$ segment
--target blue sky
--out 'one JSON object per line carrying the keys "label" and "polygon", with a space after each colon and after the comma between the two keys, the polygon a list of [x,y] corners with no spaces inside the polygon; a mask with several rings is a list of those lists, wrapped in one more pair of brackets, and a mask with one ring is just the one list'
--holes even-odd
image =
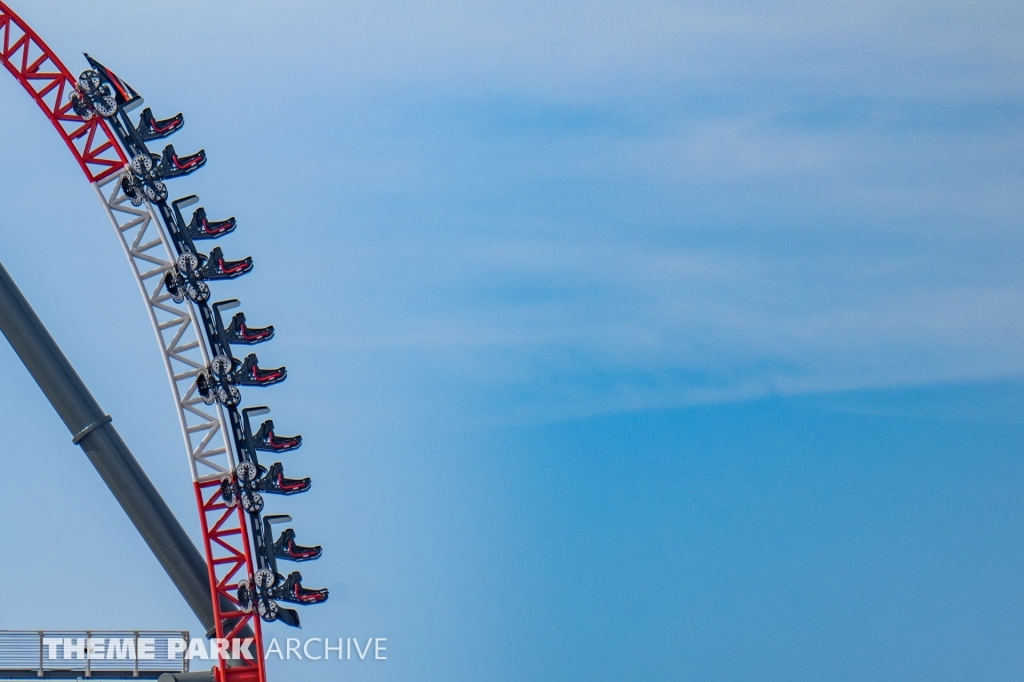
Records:
{"label": "blue sky", "polygon": [[[274,507],[294,515],[300,540],[325,545],[324,559],[301,568],[308,584],[333,590],[327,605],[303,610],[304,636],[388,636],[389,661],[341,669],[322,664],[281,663],[270,674],[315,679],[957,680],[1009,678],[1024,667],[1020,544],[1024,385],[1024,322],[1021,5],[1005,2],[432,3],[378,2],[64,3],[12,3],[76,73],[87,50],[141,91],[158,116],[186,113],[177,151],[208,150],[207,167],[170,187],[174,195],[199,194],[211,217],[237,215],[240,228],[221,244],[229,257],[254,256],[254,273],[215,289],[215,296],[240,298],[252,324],[275,324],[279,336],[257,352],[266,366],[288,365],[289,381],[245,399],[271,405],[278,428],[307,439],[286,468],[314,478],[313,491]],[[79,171],[35,107],[10,78],[0,81],[0,150],[4,225],[1,257],[187,528],[197,527],[185,461],[152,333],[117,242]],[[195,628],[191,616],[9,349],[0,345],[11,490],[0,499],[4,533],[22,552],[0,555],[0,573],[18,585],[0,611],[2,628]]]}

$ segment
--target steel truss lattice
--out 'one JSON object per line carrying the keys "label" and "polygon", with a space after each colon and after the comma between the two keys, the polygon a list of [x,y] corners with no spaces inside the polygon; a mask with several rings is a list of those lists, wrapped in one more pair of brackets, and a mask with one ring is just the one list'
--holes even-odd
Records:
{"label": "steel truss lattice", "polygon": [[210,359],[197,315],[191,301],[175,304],[165,286],[164,275],[176,266],[171,244],[151,206],[134,207],[121,189],[121,174],[93,186],[118,236],[144,299],[160,347],[178,415],[194,480],[201,481],[211,478],[218,479],[233,472],[234,464],[229,441],[230,428],[220,404],[205,405],[197,390],[196,377],[208,367]]}
{"label": "steel truss lattice", "polygon": [[33,98],[61,136],[91,182],[100,181],[118,172],[127,161],[110,130],[97,115],[86,121],[74,112],[69,96],[76,89],[76,80],[56,56],[24,21],[11,11],[4,3],[0,1],[0,61]]}
{"label": "steel truss lattice", "polygon": [[164,362],[189,459],[200,516],[214,607],[216,636],[232,640],[240,637],[247,624],[255,634],[253,661],[241,660],[239,665],[217,669],[223,679],[240,682],[264,680],[261,623],[255,611],[241,611],[236,595],[239,581],[253,575],[254,567],[245,515],[240,506],[229,507],[221,500],[221,478],[234,475],[236,461],[230,443],[230,425],[220,404],[207,405],[199,394],[196,379],[210,365],[210,356],[195,308],[189,299],[177,305],[166,288],[164,276],[176,266],[172,244],[151,204],[135,207],[122,190],[122,173],[131,172],[126,170],[92,185],[121,243],[147,307]]}
{"label": "steel truss lattice", "polygon": [[146,305],[161,352],[187,452],[201,523],[215,623],[215,633],[218,638],[254,637],[251,659],[218,664],[215,669],[218,682],[262,682],[265,678],[260,619],[249,604],[243,611],[236,596],[240,580],[252,580],[254,565],[247,517],[240,505],[228,507],[221,494],[221,480],[226,477],[234,477],[237,460],[233,447],[233,427],[220,403],[208,403],[199,395],[197,379],[210,365],[209,341],[197,310],[188,299],[176,304],[166,287],[165,275],[176,267],[175,249],[156,210],[149,202],[136,207],[123,192],[122,178],[129,172],[127,158],[109,124],[100,116],[87,113],[85,118],[76,113],[70,96],[78,91],[78,82],[32,29],[0,0],[0,61],[32,97],[64,141],[92,185],[120,241]]}

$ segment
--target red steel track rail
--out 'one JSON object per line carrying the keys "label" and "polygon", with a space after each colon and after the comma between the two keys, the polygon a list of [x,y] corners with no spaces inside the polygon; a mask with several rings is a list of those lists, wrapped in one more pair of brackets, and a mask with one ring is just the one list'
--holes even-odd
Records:
{"label": "red steel track rail", "polygon": [[69,96],[76,89],[77,81],[51,50],[26,23],[0,1],[0,61],[38,104],[67,145],[90,182],[98,182],[125,168],[127,161],[112,132],[98,115],[87,121],[73,111]]}
{"label": "red steel track rail", "polygon": [[[203,482],[195,482],[195,486],[206,553],[216,622],[216,637],[234,643],[248,625],[255,633],[254,660],[241,659],[235,667],[226,667],[222,664],[217,670],[220,677],[219,682],[263,682],[266,678],[265,673],[261,621],[255,610],[243,611],[236,597],[239,580],[246,579],[254,574],[254,569],[247,528],[245,514],[240,505],[230,508],[223,502],[219,479],[214,479]],[[234,605],[234,610],[224,610],[222,600]]]}
{"label": "red steel track rail", "polygon": [[[127,165],[127,159],[110,128],[101,116],[95,115],[87,120],[75,113],[70,100],[71,94],[77,91],[77,81],[54,53],[25,22],[0,0],[0,61],[37,103],[66,144],[85,174],[102,198],[101,187],[108,186]],[[236,639],[247,625],[255,632],[254,660],[234,661],[230,667],[221,660],[215,670],[217,682],[261,682],[265,679],[260,618],[256,613],[240,610],[235,594],[238,581],[253,574],[253,563],[245,516],[241,508],[229,509],[220,499],[219,479],[208,481],[196,481],[194,485],[199,508],[207,561],[217,638]],[[139,219],[123,227],[111,216],[119,232],[130,229]],[[221,596],[236,607],[232,610],[221,609]]]}

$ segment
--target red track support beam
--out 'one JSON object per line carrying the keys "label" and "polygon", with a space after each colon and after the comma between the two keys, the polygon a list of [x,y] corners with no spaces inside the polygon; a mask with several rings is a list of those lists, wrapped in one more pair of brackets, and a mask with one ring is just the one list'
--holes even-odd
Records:
{"label": "red track support beam", "polygon": [[[30,27],[0,0],[0,61],[37,103],[66,144],[90,182],[97,183],[109,178],[127,167],[127,158],[104,119],[96,114],[87,121],[76,114],[69,96],[77,90],[77,80]],[[221,499],[220,480],[195,482],[205,547],[217,637],[231,640],[251,631],[256,637],[249,650],[253,655],[253,660],[220,661],[215,669],[216,682],[263,682],[265,678],[260,617],[254,611],[242,612],[236,595],[238,580],[252,577],[254,569],[244,511],[240,507],[228,508]],[[222,608],[222,604],[234,605]]]}
{"label": "red track support beam", "polygon": [[4,3],[0,1],[0,61],[37,103],[65,142],[91,183],[107,178],[125,167],[127,160],[106,123],[98,115],[86,122],[74,112],[69,97],[77,88],[77,81],[49,48],[28,25],[9,9]]}
{"label": "red track support beam", "polygon": [[[194,484],[204,538],[216,621],[216,637],[233,640],[239,637],[247,624],[255,634],[254,660],[235,661],[230,668],[222,664],[217,668],[218,682],[258,682],[265,680],[264,661],[260,618],[254,610],[242,611],[236,596],[239,579],[251,578],[255,571],[249,545],[245,514],[240,505],[229,507],[223,502],[220,480],[212,479]],[[224,610],[224,602],[234,605],[235,610]]]}

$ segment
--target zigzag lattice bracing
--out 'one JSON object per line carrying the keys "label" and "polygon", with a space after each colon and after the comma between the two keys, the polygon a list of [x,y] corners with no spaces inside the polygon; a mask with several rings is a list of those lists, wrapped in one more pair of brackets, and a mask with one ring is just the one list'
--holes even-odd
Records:
{"label": "zigzag lattice bracing", "polygon": [[[269,385],[284,379],[285,369],[260,371],[252,354],[242,363],[230,352],[230,343],[257,343],[273,336],[273,327],[253,330],[257,335],[229,338],[219,309],[238,306],[232,299],[210,307],[197,292],[196,262],[207,257],[197,252],[178,205],[197,198],[191,195],[168,207],[163,179],[188,174],[205,163],[205,152],[179,158],[169,144],[161,155],[151,153],[144,141],[165,137],[183,124],[182,115],[159,121],[146,109],[137,127],[128,118],[128,112],[142,103],[141,95],[86,54],[92,68],[77,80],[32,30],[0,0],[0,61],[33,98],[65,142],[92,185],[120,241],[142,295],[160,348],[187,452],[200,514],[216,637],[251,641],[253,655],[220,662],[214,668],[214,682],[264,682],[261,617],[298,626],[296,611],[278,607],[275,600],[317,604],[327,598],[327,590],[303,590],[295,571],[286,581],[277,571],[274,551],[264,538],[272,523],[270,515],[261,526],[260,508],[252,505],[253,497],[242,496],[236,467],[240,461],[256,472],[256,449],[295,449],[301,438],[279,438],[276,445],[255,445],[246,410],[239,417],[237,385]],[[250,473],[245,486],[287,495],[309,489],[309,479],[285,479],[277,462],[258,482]],[[218,248],[211,252],[202,278],[231,279],[252,269],[251,259],[226,263]],[[204,238],[217,237],[234,229],[234,219],[207,222],[198,209]],[[302,548],[307,554],[276,556],[297,561],[320,556],[318,548]],[[247,368],[224,373],[224,359]],[[218,385],[216,396],[229,408],[214,400],[210,381]]]}
{"label": "zigzag lattice bracing", "polygon": [[0,61],[31,95],[60,134],[91,182],[103,180],[117,173],[126,164],[126,159],[110,130],[99,116],[94,116],[87,121],[73,111],[70,96],[76,90],[77,82],[35,32],[4,4],[0,1]]}
{"label": "zigzag lattice bracing", "polygon": [[131,172],[125,169],[120,173],[93,185],[124,250],[146,304],[162,353],[189,458],[200,515],[211,588],[214,595],[216,637],[231,639],[238,637],[247,625],[254,633],[254,661],[243,660],[237,667],[217,669],[222,681],[257,682],[264,679],[261,622],[256,612],[243,610],[236,597],[239,581],[251,577],[254,572],[244,513],[240,506],[228,507],[221,498],[220,482],[223,477],[234,473],[235,461],[229,440],[230,426],[220,404],[206,405],[198,393],[196,377],[209,366],[209,355],[194,306],[189,300],[177,305],[165,285],[164,275],[176,267],[171,244],[152,206],[134,207],[122,190],[122,173]]}
{"label": "zigzag lattice bracing", "polygon": [[162,354],[172,390],[195,481],[217,480],[235,470],[229,442],[230,428],[220,404],[206,405],[197,391],[196,376],[209,365],[209,358],[193,305],[187,299],[181,304],[174,303],[164,284],[164,275],[175,267],[172,248],[150,206],[134,207],[121,189],[120,174],[93,185],[119,238],[146,303]]}

